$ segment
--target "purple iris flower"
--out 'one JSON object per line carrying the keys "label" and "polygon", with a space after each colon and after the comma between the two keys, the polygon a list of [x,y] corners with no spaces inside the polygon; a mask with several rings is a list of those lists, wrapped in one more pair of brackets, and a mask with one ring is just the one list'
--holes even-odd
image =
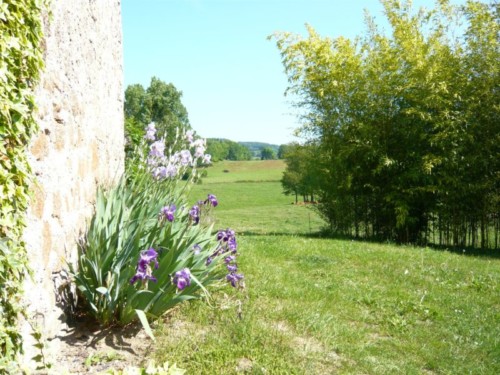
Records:
{"label": "purple iris flower", "polygon": [[158,254],[154,248],[151,248],[146,251],[142,251],[139,262],[145,262],[148,264],[154,261],[155,265],[155,269],[158,269],[159,265],[158,260],[157,261]]}
{"label": "purple iris flower", "polygon": [[233,253],[236,252],[237,248],[237,244],[236,239],[234,236],[229,238],[227,244],[228,242],[228,247]]}
{"label": "purple iris flower", "polygon": [[210,154],[206,154],[203,156],[202,163],[205,164],[210,164],[211,162],[211,156]]}
{"label": "purple iris flower", "polygon": [[209,256],[206,261],[206,266],[210,265],[212,263],[213,259],[211,256]]}
{"label": "purple iris flower", "polygon": [[199,158],[203,156],[205,151],[205,148],[201,146],[199,146],[195,148],[194,158]]}
{"label": "purple iris flower", "polygon": [[223,230],[219,230],[217,234],[217,240],[219,241],[224,240],[222,241],[227,241],[227,236],[225,231]]}
{"label": "purple iris flower", "polygon": [[236,241],[235,238],[235,234],[234,230],[228,228],[225,230],[219,230],[217,234],[217,240],[225,242],[229,242],[234,240],[234,242]]}
{"label": "purple iris flower", "polygon": [[219,230],[216,236],[219,243],[217,248],[215,252],[207,259],[206,263],[207,267],[212,261],[216,257],[230,252],[231,255],[226,255],[224,259],[228,273],[226,276],[226,280],[234,287],[237,287],[244,276],[237,273],[238,267],[236,263],[237,245],[236,238],[234,230],[228,228],[225,230]]}
{"label": "purple iris flower", "polygon": [[173,222],[174,218],[174,214],[176,210],[176,207],[173,203],[172,205],[163,207],[160,212],[160,216],[171,222]]}
{"label": "purple iris flower", "polygon": [[192,157],[192,156],[189,150],[181,150],[179,154],[180,156],[180,161],[181,165],[185,166],[191,164],[193,160]]}
{"label": "purple iris flower", "polygon": [[233,265],[229,264],[226,267],[229,272],[231,273],[235,273],[237,270],[237,265],[231,264]]}
{"label": "purple iris flower", "polygon": [[168,164],[165,172],[167,177],[173,178],[174,177],[177,175],[178,171],[176,166],[171,164]]}
{"label": "purple iris flower", "polygon": [[236,238],[234,230],[228,228],[225,230],[219,230],[216,237],[219,242],[219,251],[214,254],[219,255],[226,253],[230,251],[232,255],[237,253],[237,245]]}
{"label": "purple iris flower", "polygon": [[155,124],[156,123],[152,122],[146,127],[146,132],[145,139],[154,141],[156,132]]}
{"label": "purple iris flower", "polygon": [[195,225],[199,223],[200,217],[200,209],[198,205],[194,205],[189,211],[189,214]]}
{"label": "purple iris flower", "polygon": [[179,290],[183,290],[186,287],[190,285],[191,281],[191,274],[189,268],[185,268],[180,271],[177,271],[174,276],[172,282],[176,285]]}
{"label": "purple iris flower", "polygon": [[159,265],[157,260],[158,254],[152,247],[146,251],[141,252],[136,270],[136,274],[131,278],[130,283],[133,284],[138,280],[146,281],[149,280],[155,282],[158,280],[152,275],[152,271],[150,265],[151,261],[155,263],[155,269],[157,269]]}
{"label": "purple iris flower", "polygon": [[187,130],[189,131],[186,131],[185,135],[186,139],[189,143],[192,143],[194,138],[194,132],[191,130]]}
{"label": "purple iris flower", "polygon": [[150,149],[149,156],[156,157],[164,157],[165,144],[163,140],[158,140],[151,144]]}
{"label": "purple iris flower", "polygon": [[236,287],[239,281],[244,277],[242,274],[230,273],[226,276],[226,280],[230,282],[233,287]]}
{"label": "purple iris flower", "polygon": [[202,250],[202,248],[198,245],[200,244],[195,244],[192,249],[192,250],[194,254],[194,255],[198,255]]}
{"label": "purple iris flower", "polygon": [[162,179],[166,178],[166,168],[163,166],[161,166],[154,169],[153,168],[152,174],[155,179]]}
{"label": "purple iris flower", "polygon": [[212,194],[208,194],[207,199],[205,202],[210,204],[214,207],[215,207],[219,204],[218,203],[216,196]]}

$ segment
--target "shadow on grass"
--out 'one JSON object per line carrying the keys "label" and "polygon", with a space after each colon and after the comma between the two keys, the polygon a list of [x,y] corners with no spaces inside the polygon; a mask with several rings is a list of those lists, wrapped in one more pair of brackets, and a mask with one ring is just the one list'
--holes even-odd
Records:
{"label": "shadow on grass", "polygon": [[294,237],[313,238],[332,238],[330,237],[321,235],[320,232],[313,232],[309,233],[299,232],[278,232],[272,231],[268,232],[260,231],[242,231],[238,232],[239,235],[248,236],[290,236]]}
{"label": "shadow on grass", "polygon": [[444,251],[448,252],[462,255],[466,256],[487,257],[491,258],[500,259],[500,249],[486,249],[467,247],[454,247],[439,245],[431,244],[426,246],[437,251]]}
{"label": "shadow on grass", "polygon": [[314,232],[300,232],[296,233],[292,232],[273,232],[245,231],[241,232],[242,235],[247,236],[291,236],[304,238],[325,239],[330,239],[352,241],[381,244],[389,244],[394,246],[417,247],[425,247],[437,251],[453,253],[465,256],[480,257],[484,257],[496,259],[500,259],[500,249],[495,249],[489,248],[483,249],[479,248],[467,247],[448,246],[433,244],[418,245],[416,244],[400,244],[396,242],[385,240],[378,238],[363,238],[332,233],[328,230],[321,230]]}
{"label": "shadow on grass", "polygon": [[126,341],[135,337],[142,330],[142,326],[137,322],[129,324],[124,327],[117,326],[103,327],[91,317],[87,315],[82,314],[77,316],[67,316],[63,319],[66,321],[68,328],[57,336],[60,340],[70,346],[82,346],[89,348],[97,349],[97,345],[100,341],[104,341],[106,346],[110,348],[135,354],[131,344]]}

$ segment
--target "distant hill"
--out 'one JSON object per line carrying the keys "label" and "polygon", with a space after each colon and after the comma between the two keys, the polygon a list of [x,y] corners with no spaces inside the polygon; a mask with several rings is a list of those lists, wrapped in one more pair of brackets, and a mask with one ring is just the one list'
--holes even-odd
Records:
{"label": "distant hill", "polygon": [[274,150],[276,154],[278,154],[279,146],[279,145],[272,144],[260,142],[238,142],[239,144],[244,146],[248,148],[252,154],[252,157],[260,159],[261,157],[261,149],[265,147],[269,147],[273,149]]}

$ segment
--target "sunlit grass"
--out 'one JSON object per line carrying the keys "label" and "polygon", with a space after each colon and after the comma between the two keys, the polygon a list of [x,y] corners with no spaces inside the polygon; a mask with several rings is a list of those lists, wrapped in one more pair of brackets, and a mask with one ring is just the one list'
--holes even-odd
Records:
{"label": "sunlit grass", "polygon": [[500,265],[498,261],[464,256],[421,248],[401,247],[346,241],[288,236],[245,236],[240,238],[242,253],[240,264],[246,275],[246,290],[237,292],[217,293],[214,308],[198,303],[186,305],[169,318],[162,328],[156,355],[163,360],[175,361],[191,373],[232,374],[245,363],[255,373],[295,373],[299,374],[362,373],[376,374],[403,373],[496,374],[500,369],[500,300],[499,295]]}
{"label": "sunlit grass", "polygon": [[281,179],[285,164],[283,160],[265,160],[263,161],[228,161],[218,162],[207,168],[207,176],[203,178],[203,183],[233,182],[240,181],[278,181]]}
{"label": "sunlit grass", "polygon": [[[316,233],[324,227],[325,223],[319,216],[312,206],[298,205],[293,204],[294,197],[284,195],[280,180],[285,167],[284,162],[280,160],[270,160],[268,161],[253,161],[235,162],[227,161],[218,163],[208,169],[208,176],[203,179],[203,183],[194,187],[191,193],[192,200],[204,197],[209,193],[214,194],[218,197],[219,203],[215,214],[216,227],[221,228],[231,227],[240,234],[256,233],[263,234],[276,233],[299,234]],[[229,174],[223,171],[230,170]]]}
{"label": "sunlit grass", "polygon": [[279,183],[227,183],[202,183],[193,192],[194,196],[214,192],[222,203],[216,208],[217,225],[237,229],[240,250],[239,267],[245,275],[246,290],[235,290],[225,287],[215,292],[211,306],[199,302],[183,305],[157,327],[156,360],[175,362],[191,374],[232,374],[239,373],[270,374],[500,374],[500,259],[475,257],[430,249],[315,237],[308,234],[322,227],[321,220],[316,216],[310,230],[308,224],[308,215],[314,212],[305,207],[290,205],[290,197],[280,196]]}
{"label": "sunlit grass", "polygon": [[243,183],[216,183],[197,185],[191,194],[192,197],[204,197],[209,193],[215,194],[219,200],[219,206],[215,209],[216,227],[231,227],[239,233],[254,233],[265,234],[274,233],[301,234],[318,232],[326,225],[315,210],[310,206],[294,205],[291,198],[282,194],[281,184],[277,182],[245,182]]}

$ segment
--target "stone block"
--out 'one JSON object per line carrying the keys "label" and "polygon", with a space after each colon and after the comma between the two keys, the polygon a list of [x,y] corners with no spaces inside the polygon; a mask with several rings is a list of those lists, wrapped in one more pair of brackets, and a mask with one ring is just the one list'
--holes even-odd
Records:
{"label": "stone block", "polygon": [[41,219],[43,218],[45,203],[46,196],[41,185],[37,183],[35,183],[32,187],[33,195],[30,206],[31,212],[33,216],[37,219]]}
{"label": "stone block", "polygon": [[38,133],[34,138],[34,139],[31,144],[30,151],[33,156],[36,160],[40,160],[47,157],[50,150],[49,143],[49,138],[46,134],[42,133]]}

